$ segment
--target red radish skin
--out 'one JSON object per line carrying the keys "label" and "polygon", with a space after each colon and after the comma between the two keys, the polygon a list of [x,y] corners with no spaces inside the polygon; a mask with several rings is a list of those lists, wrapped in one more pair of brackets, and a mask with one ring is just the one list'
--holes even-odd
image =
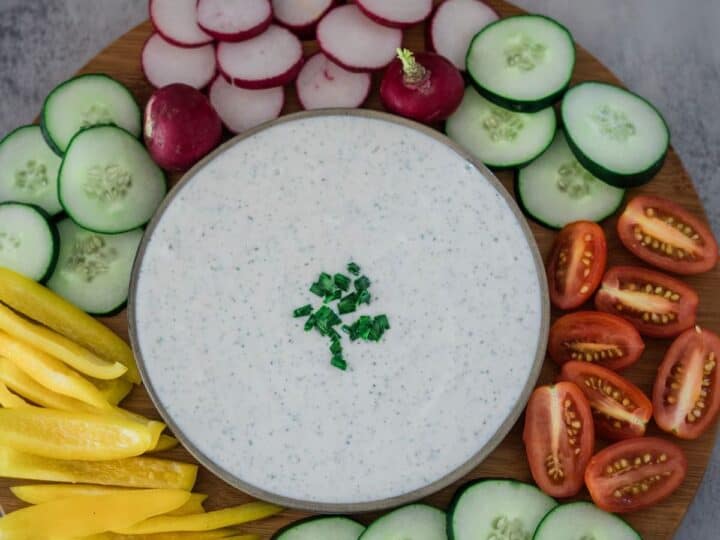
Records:
{"label": "red radish skin", "polygon": [[195,47],[205,45],[213,42],[213,37],[204,32],[197,23],[197,17],[196,10],[197,0],[149,0],[149,15],[156,32],[163,36],[165,40],[177,46],[184,47]]}
{"label": "red radish skin", "polygon": [[396,49],[401,46],[402,38],[402,30],[382,26],[364,15],[357,5],[350,4],[337,7],[328,12],[318,25],[317,30],[317,38],[320,48],[324,54],[334,62],[349,71],[358,72],[376,71],[384,68],[391,62],[394,57]]}
{"label": "red radish skin", "polygon": [[263,33],[270,26],[273,16],[273,11],[269,0],[198,0],[197,7],[197,21],[200,28],[205,32],[217,40],[228,42],[236,42],[250,39]]}
{"label": "red radish skin", "polygon": [[216,73],[215,47],[211,45],[191,48],[179,47],[168,42],[158,33],[152,35],[145,43],[141,56],[141,62],[143,73],[152,86],[159,88],[174,83],[183,83],[198,89],[205,88],[212,80]]}
{"label": "red radish skin", "polygon": [[264,89],[286,85],[294,81],[302,66],[303,60],[302,43],[292,32],[278,25],[271,25],[264,33],[249,40],[235,43],[219,43],[217,49],[217,62],[220,73],[232,84],[239,87],[249,89]]}
{"label": "red radish skin", "polygon": [[425,123],[432,123],[444,120],[458,108],[464,95],[464,82],[461,73],[445,58],[435,53],[421,52],[415,55],[407,49],[398,50],[398,57],[390,64],[381,82],[380,94],[383,104],[388,111]]}
{"label": "red radish skin", "polygon": [[500,18],[497,12],[491,7],[479,0],[446,0],[438,5],[429,24],[427,33],[428,49],[446,57],[461,71],[465,71],[466,54],[473,37],[486,26]]}
{"label": "red radish skin", "polygon": [[297,35],[302,39],[313,39],[316,27],[318,23],[336,4],[336,0],[305,0],[301,2],[294,2],[286,0],[272,0],[272,5],[275,21],[282,26],[286,27]]}
{"label": "red radish skin", "polygon": [[326,108],[359,108],[366,100],[371,89],[372,79],[370,73],[356,73],[348,71],[333,62],[322,53],[318,52],[306,61],[296,81],[296,90],[301,106],[307,110]]}
{"label": "red radish skin", "polygon": [[146,106],[144,116],[144,137],[146,146],[154,161],[164,169],[172,171],[183,171],[188,169],[220,144],[222,133],[222,123],[218,115],[204,95],[193,87],[183,84],[172,84],[154,91]]}
{"label": "red radish skin", "polygon": [[422,22],[430,16],[433,8],[433,0],[356,0],[356,4],[369,18],[382,25],[390,27],[403,29],[413,26]]}
{"label": "red radish skin", "polygon": [[284,87],[278,87],[260,90],[251,90],[234,87],[219,75],[211,85],[209,91],[209,99],[212,106],[217,112],[226,128],[233,133],[239,133],[257,126],[265,122],[275,119],[280,116],[285,100]]}

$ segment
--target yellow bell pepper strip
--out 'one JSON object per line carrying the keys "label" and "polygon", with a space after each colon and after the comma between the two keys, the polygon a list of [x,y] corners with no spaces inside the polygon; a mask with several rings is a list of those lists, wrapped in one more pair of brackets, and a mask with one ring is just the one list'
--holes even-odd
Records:
{"label": "yellow bell pepper strip", "polygon": [[119,378],[127,372],[127,367],[118,362],[114,362],[103,359],[87,349],[78,345],[65,337],[45,327],[32,322],[20,316],[4,305],[0,303],[0,329],[10,336],[60,360],[71,367],[84,374],[99,379],[107,380]]}
{"label": "yellow bell pepper strip", "polygon": [[79,309],[47,288],[9,269],[0,267],[0,300],[16,311],[54,330],[80,345],[89,349],[107,360],[125,365],[128,370],[124,377],[138,385],[141,381],[132,351],[126,342],[103,324]]}
{"label": "yellow bell pepper strip", "polygon": [[171,436],[164,434],[160,436],[158,441],[154,448],[153,448],[148,452],[160,452],[170,450],[178,446],[179,442],[177,439]]}
{"label": "yellow bell pepper strip", "polygon": [[148,534],[130,535],[108,532],[76,539],[74,540],[213,540],[224,539],[259,540],[260,536],[252,535],[237,536],[237,531],[233,529],[219,529],[214,531],[192,532],[179,532]]}
{"label": "yellow bell pepper strip", "polygon": [[113,529],[113,532],[118,532],[126,534],[144,534],[183,531],[206,531],[239,525],[248,522],[263,519],[281,512],[283,508],[264,502],[253,502],[247,504],[206,513],[175,517],[171,516],[158,516],[136,524],[130,527]]}
{"label": "yellow bell pepper strip", "polygon": [[164,514],[170,516],[183,516],[204,513],[205,511],[203,504],[208,497],[206,494],[192,493],[190,499],[182,506],[172,511]]}
{"label": "yellow bell pepper strip", "polygon": [[181,489],[191,491],[195,483],[198,466],[186,463],[141,456],[119,460],[96,462],[98,461],[61,460],[31,455],[0,446],[0,477],[14,478],[53,482],[86,483],[141,488]]}
{"label": "yellow bell pepper strip", "polygon": [[117,528],[123,528],[175,509],[186,503],[190,496],[188,492],[181,490],[155,489],[151,490],[136,490],[113,494],[99,495],[92,497],[81,496],[57,500],[18,510],[0,519],[0,537],[4,540],[54,540],[86,536]]}
{"label": "yellow bell pepper strip", "polygon": [[0,406],[7,408],[15,408],[30,407],[30,404],[26,402],[23,398],[17,395],[12,393],[3,382],[0,382]]}
{"label": "yellow bell pepper strip", "polygon": [[100,408],[109,408],[109,404],[94,385],[75,371],[56,359],[23,343],[10,338],[7,334],[0,332],[0,355],[12,361],[15,365],[42,385],[56,392],[79,400]]}
{"label": "yellow bell pepper strip", "polygon": [[133,383],[123,378],[119,379],[109,380],[92,379],[91,381],[98,389],[106,400],[113,405],[117,405],[124,400],[133,388]]}

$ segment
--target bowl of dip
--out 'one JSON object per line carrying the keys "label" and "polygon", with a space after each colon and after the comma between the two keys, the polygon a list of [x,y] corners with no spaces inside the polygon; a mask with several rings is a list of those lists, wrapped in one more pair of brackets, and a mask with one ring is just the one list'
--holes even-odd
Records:
{"label": "bowl of dip", "polygon": [[[234,138],[188,172],[173,189],[149,225],[135,263],[129,303],[130,338],[147,391],[169,427],[198,461],[226,482],[254,496],[285,506],[321,512],[361,512],[391,507],[429,495],[468,474],[500,443],[520,415],[537,378],[544,357],[550,310],[542,262],[529,228],[514,202],[492,173],[440,133],[397,117],[372,111],[331,110],[290,115]],[[341,339],[347,370],[331,366],[327,338],[303,328],[305,319],[293,317],[293,310],[308,303],[318,309],[324,302],[308,290],[321,272],[344,272],[352,260],[371,281],[371,303],[341,317],[349,324],[362,315],[386,314],[391,325],[379,341]]]}

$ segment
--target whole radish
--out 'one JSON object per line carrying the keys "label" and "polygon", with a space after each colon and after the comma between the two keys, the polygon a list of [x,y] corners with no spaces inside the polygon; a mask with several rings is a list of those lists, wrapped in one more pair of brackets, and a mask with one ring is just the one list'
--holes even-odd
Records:
{"label": "whole radish", "polygon": [[221,142],[222,132],[222,122],[218,115],[204,95],[193,87],[185,84],[175,83],[156,90],[150,98],[145,108],[144,135],[146,145],[154,161],[163,169],[181,171],[188,169],[217,146]]}
{"label": "whole radish", "polygon": [[407,49],[397,49],[397,57],[388,67],[382,79],[380,90],[381,99],[386,109],[394,113],[425,123],[431,123],[444,120],[456,110],[462,100],[464,92],[464,84],[462,76],[459,71],[450,61],[435,53],[421,52],[416,55]]}

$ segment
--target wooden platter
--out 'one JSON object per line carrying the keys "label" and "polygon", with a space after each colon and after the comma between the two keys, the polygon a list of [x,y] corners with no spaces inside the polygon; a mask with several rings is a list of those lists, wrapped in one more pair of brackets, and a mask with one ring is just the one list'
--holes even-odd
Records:
{"label": "wooden platter", "polygon": [[[646,540],[671,538],[682,519],[700,483],[715,441],[715,428],[694,441],[677,441],[685,450],[689,463],[688,476],[681,488],[666,501],[650,509],[625,516]],[[128,85],[141,105],[145,104],[152,91],[141,71],[140,54],[143,44],[152,31],[150,23],[145,22],[118,39],[89,62],[79,73],[104,72]],[[671,150],[663,169],[651,183],[630,192],[630,196],[640,193],[654,194],[675,200],[696,215],[705,215],[693,185],[678,156]],[[486,461],[474,470],[465,480],[484,477],[508,477],[531,482],[521,438],[522,418],[508,436]],[[684,280],[699,292],[701,300],[698,323],[716,332],[720,332],[720,268],[711,272]],[[625,372],[626,376],[649,394],[656,371],[669,342],[658,340],[647,340],[647,347],[641,360]],[[246,502],[251,498],[229,486],[202,469],[195,490],[211,495],[206,508],[212,509]],[[577,63],[574,81],[595,80],[619,83],[616,77],[595,58],[578,46]],[[307,515],[302,512],[289,510],[280,515],[262,522],[248,525],[242,530],[269,538],[279,527]],[[642,264],[621,246],[614,230],[616,219],[612,218],[603,224],[608,236],[609,256],[608,264]],[[143,387],[138,387],[124,403],[126,407],[150,417],[159,417]],[[532,230],[542,253],[546,255],[555,236],[554,232],[531,223]],[[417,27],[405,32],[404,45],[414,50],[425,49],[424,27]],[[0,480],[0,503],[7,512],[22,506],[10,493],[6,486],[22,482]],[[460,482],[429,497],[426,502],[445,508]],[[126,312],[103,321],[127,340],[127,325]],[[500,0],[488,0],[490,4],[503,16],[521,13],[520,9]],[[284,114],[300,110],[294,89],[288,88]],[[549,359],[545,364],[539,383],[543,384],[553,380],[557,370]],[[165,457],[192,462],[192,457],[182,448],[166,453]],[[511,172],[501,172],[497,175],[508,190],[513,191],[513,176]],[[376,90],[365,107],[382,110]],[[305,42],[306,54],[318,49],[314,42]],[[370,514],[358,516],[359,521],[368,522],[376,516]],[[659,430],[652,424],[648,434],[660,434]]]}

